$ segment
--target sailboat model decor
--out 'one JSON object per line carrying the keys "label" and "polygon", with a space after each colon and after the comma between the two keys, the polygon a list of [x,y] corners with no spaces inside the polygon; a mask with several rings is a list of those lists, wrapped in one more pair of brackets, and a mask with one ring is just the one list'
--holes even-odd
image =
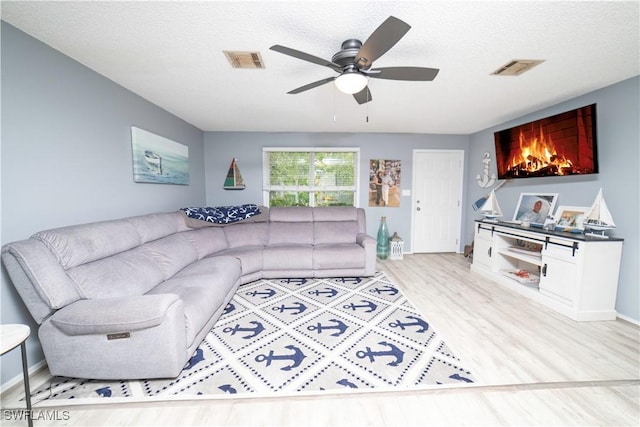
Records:
{"label": "sailboat model decor", "polygon": [[493,222],[497,222],[497,218],[504,216],[498,202],[497,198],[495,194],[495,188],[490,193],[482,207],[481,206],[480,211],[485,218],[484,221]]}
{"label": "sailboat model decor", "polygon": [[245,190],[245,185],[241,175],[235,158],[233,158],[226,177],[223,187],[226,190]]}
{"label": "sailboat model decor", "polygon": [[590,235],[605,238],[609,238],[603,233],[607,230],[610,230],[616,227],[611,214],[607,207],[602,194],[602,189],[600,189],[593,204],[589,210],[585,215],[583,222],[583,225],[585,229],[595,230],[600,232],[600,234],[590,233],[585,233]]}

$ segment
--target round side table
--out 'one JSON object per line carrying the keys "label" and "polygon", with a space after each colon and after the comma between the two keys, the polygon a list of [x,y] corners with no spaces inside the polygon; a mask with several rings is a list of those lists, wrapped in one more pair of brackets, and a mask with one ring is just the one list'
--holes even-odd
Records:
{"label": "round side table", "polygon": [[30,334],[30,329],[28,326],[20,324],[8,324],[4,325],[0,325],[0,355],[3,355],[19,346],[21,347],[23,373],[25,393],[25,397],[27,409],[27,418],[29,427],[33,427],[32,416],[32,411],[27,360],[26,347],[26,340]]}

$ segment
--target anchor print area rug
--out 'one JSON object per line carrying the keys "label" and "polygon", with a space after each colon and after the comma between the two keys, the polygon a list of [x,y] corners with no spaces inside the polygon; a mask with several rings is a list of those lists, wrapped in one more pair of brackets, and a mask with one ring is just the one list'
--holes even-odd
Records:
{"label": "anchor print area rug", "polygon": [[[405,390],[467,385],[474,382],[473,376],[431,326],[383,272],[371,278],[299,279],[261,280],[241,286],[221,317],[187,364],[178,378],[128,381],[98,381],[54,377],[33,393],[32,400],[39,405],[132,401],[297,395],[307,393],[338,393],[343,392]],[[58,399],[74,399],[62,402]]]}

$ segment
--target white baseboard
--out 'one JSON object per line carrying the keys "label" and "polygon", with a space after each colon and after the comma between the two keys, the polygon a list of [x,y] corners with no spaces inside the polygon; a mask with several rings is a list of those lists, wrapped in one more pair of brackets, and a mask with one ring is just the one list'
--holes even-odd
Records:
{"label": "white baseboard", "polygon": [[[0,395],[6,392],[10,389],[23,382],[23,374],[22,372],[5,383],[0,385]],[[43,359],[30,367],[29,371],[28,371],[30,378],[36,373],[42,369],[47,366],[46,362],[47,361]]]}
{"label": "white baseboard", "polygon": [[640,321],[637,320],[621,314],[617,313],[617,315],[616,317],[622,320],[629,322],[638,326],[640,326]]}

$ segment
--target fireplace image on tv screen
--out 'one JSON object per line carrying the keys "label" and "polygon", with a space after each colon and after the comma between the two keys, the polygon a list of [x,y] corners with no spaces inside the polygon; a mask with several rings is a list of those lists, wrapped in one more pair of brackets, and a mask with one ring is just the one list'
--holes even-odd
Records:
{"label": "fireplace image on tv screen", "polygon": [[583,107],[500,131],[494,133],[497,171],[500,179],[591,174],[598,173],[597,149],[596,104]]}

